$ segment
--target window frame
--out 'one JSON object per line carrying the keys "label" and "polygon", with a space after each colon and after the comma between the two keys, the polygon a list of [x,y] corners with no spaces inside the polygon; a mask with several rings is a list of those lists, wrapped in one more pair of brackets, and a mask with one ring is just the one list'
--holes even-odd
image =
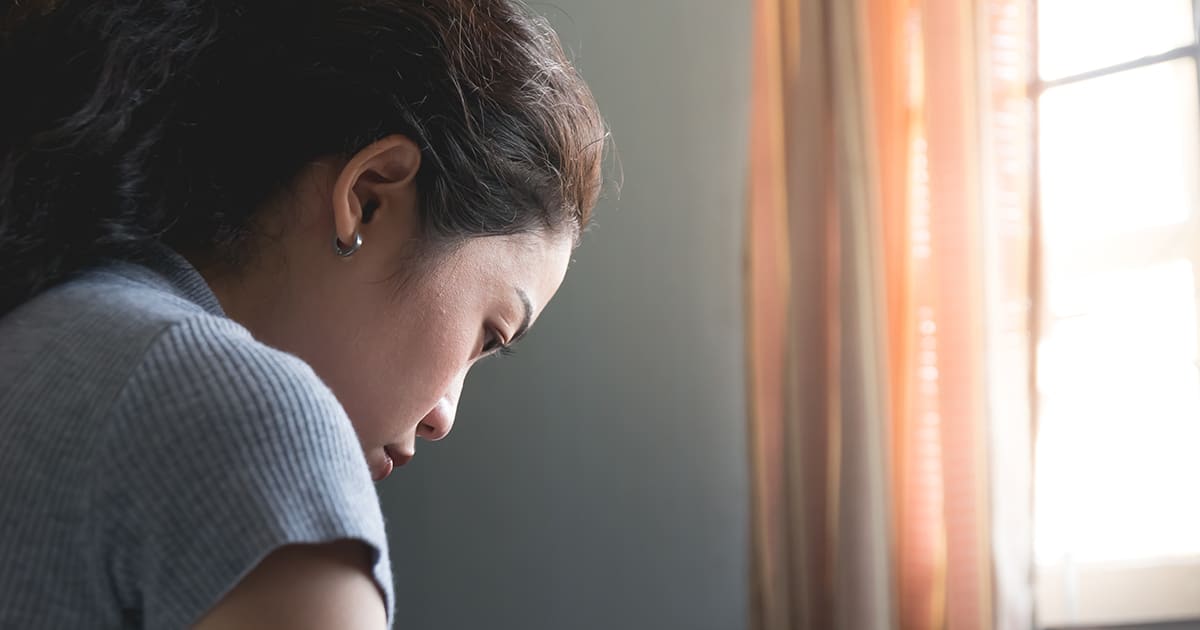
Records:
{"label": "window frame", "polygon": [[[1127,624],[1200,618],[1200,555],[1196,556],[1107,563],[1034,563],[1036,624],[1038,628]],[[1197,91],[1200,96],[1200,0],[1192,0],[1193,18],[1193,43],[1163,53],[1050,80],[1042,80],[1038,60],[1038,0],[1030,0],[1031,66],[1029,93],[1031,101],[1030,255],[1031,287],[1037,305],[1031,322],[1030,343],[1034,436],[1039,422],[1041,392],[1036,389],[1038,345],[1053,320],[1044,300],[1044,246],[1042,224],[1040,162],[1040,120],[1042,96],[1049,90],[1189,57],[1195,61]],[[1144,252],[1157,250],[1153,242],[1169,242],[1172,235],[1161,233],[1151,237],[1124,239],[1120,247],[1136,258],[1144,258]],[[1198,219],[1194,217],[1183,229],[1195,230]],[[1200,271],[1200,251],[1191,254]]]}

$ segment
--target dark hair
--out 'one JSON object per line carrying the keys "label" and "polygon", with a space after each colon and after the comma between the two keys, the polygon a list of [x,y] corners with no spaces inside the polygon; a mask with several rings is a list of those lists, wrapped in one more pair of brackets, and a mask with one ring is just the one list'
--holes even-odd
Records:
{"label": "dark hair", "polygon": [[570,64],[548,22],[512,0],[41,0],[41,9],[0,21],[0,315],[74,272],[107,257],[136,257],[149,243],[160,240],[180,250],[226,254],[250,234],[254,212],[288,185],[307,163],[324,156],[348,156],[383,136],[405,134],[420,145],[424,159],[417,180],[423,232],[432,240],[565,229],[578,238],[598,197],[606,132],[588,88]]}

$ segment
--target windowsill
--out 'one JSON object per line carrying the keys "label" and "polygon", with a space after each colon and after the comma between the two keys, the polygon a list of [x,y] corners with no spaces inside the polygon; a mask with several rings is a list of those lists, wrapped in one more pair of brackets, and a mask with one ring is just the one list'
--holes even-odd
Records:
{"label": "windowsill", "polygon": [[[1094,626],[1082,629],[1078,628],[1070,628],[1069,630],[1200,630],[1200,619],[1194,620],[1129,625],[1113,626]],[[1068,630],[1067,628],[1053,628],[1048,630]]]}
{"label": "windowsill", "polygon": [[1036,570],[1038,627],[1068,628],[1163,622],[1200,619],[1200,555],[1184,558],[1096,564],[1056,565],[1039,565]]}

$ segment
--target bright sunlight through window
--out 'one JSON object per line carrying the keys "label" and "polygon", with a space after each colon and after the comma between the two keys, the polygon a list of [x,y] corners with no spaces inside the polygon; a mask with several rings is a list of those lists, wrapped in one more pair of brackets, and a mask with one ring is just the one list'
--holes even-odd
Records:
{"label": "bright sunlight through window", "polygon": [[1042,579],[1059,580],[1069,608],[1062,619],[1085,621],[1086,597],[1075,591],[1088,567],[1146,567],[1163,562],[1200,561],[1200,360],[1197,271],[1200,258],[1200,189],[1200,116],[1194,0],[1039,0],[1038,5],[1038,178],[1041,233],[1041,304],[1038,355],[1038,434],[1036,448],[1035,557]]}

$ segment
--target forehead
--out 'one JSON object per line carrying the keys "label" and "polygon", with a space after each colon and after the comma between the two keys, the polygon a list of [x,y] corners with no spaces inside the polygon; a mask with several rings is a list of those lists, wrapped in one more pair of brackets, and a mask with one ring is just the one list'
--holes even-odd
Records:
{"label": "forehead", "polygon": [[[531,263],[536,266],[558,262],[560,258],[569,258],[569,251],[573,249],[573,242],[568,235],[550,234],[536,232],[507,235],[470,238],[459,250],[459,254],[465,258],[490,263],[488,271],[502,271],[515,272],[536,271],[531,268]],[[563,249],[568,254],[562,257]]]}
{"label": "forehead", "polygon": [[465,283],[478,284],[493,289],[509,291],[519,289],[528,294],[535,307],[544,303],[556,291],[564,276],[574,247],[571,237],[565,234],[522,233],[520,234],[468,238],[429,256],[423,257],[429,279],[461,286]]}

